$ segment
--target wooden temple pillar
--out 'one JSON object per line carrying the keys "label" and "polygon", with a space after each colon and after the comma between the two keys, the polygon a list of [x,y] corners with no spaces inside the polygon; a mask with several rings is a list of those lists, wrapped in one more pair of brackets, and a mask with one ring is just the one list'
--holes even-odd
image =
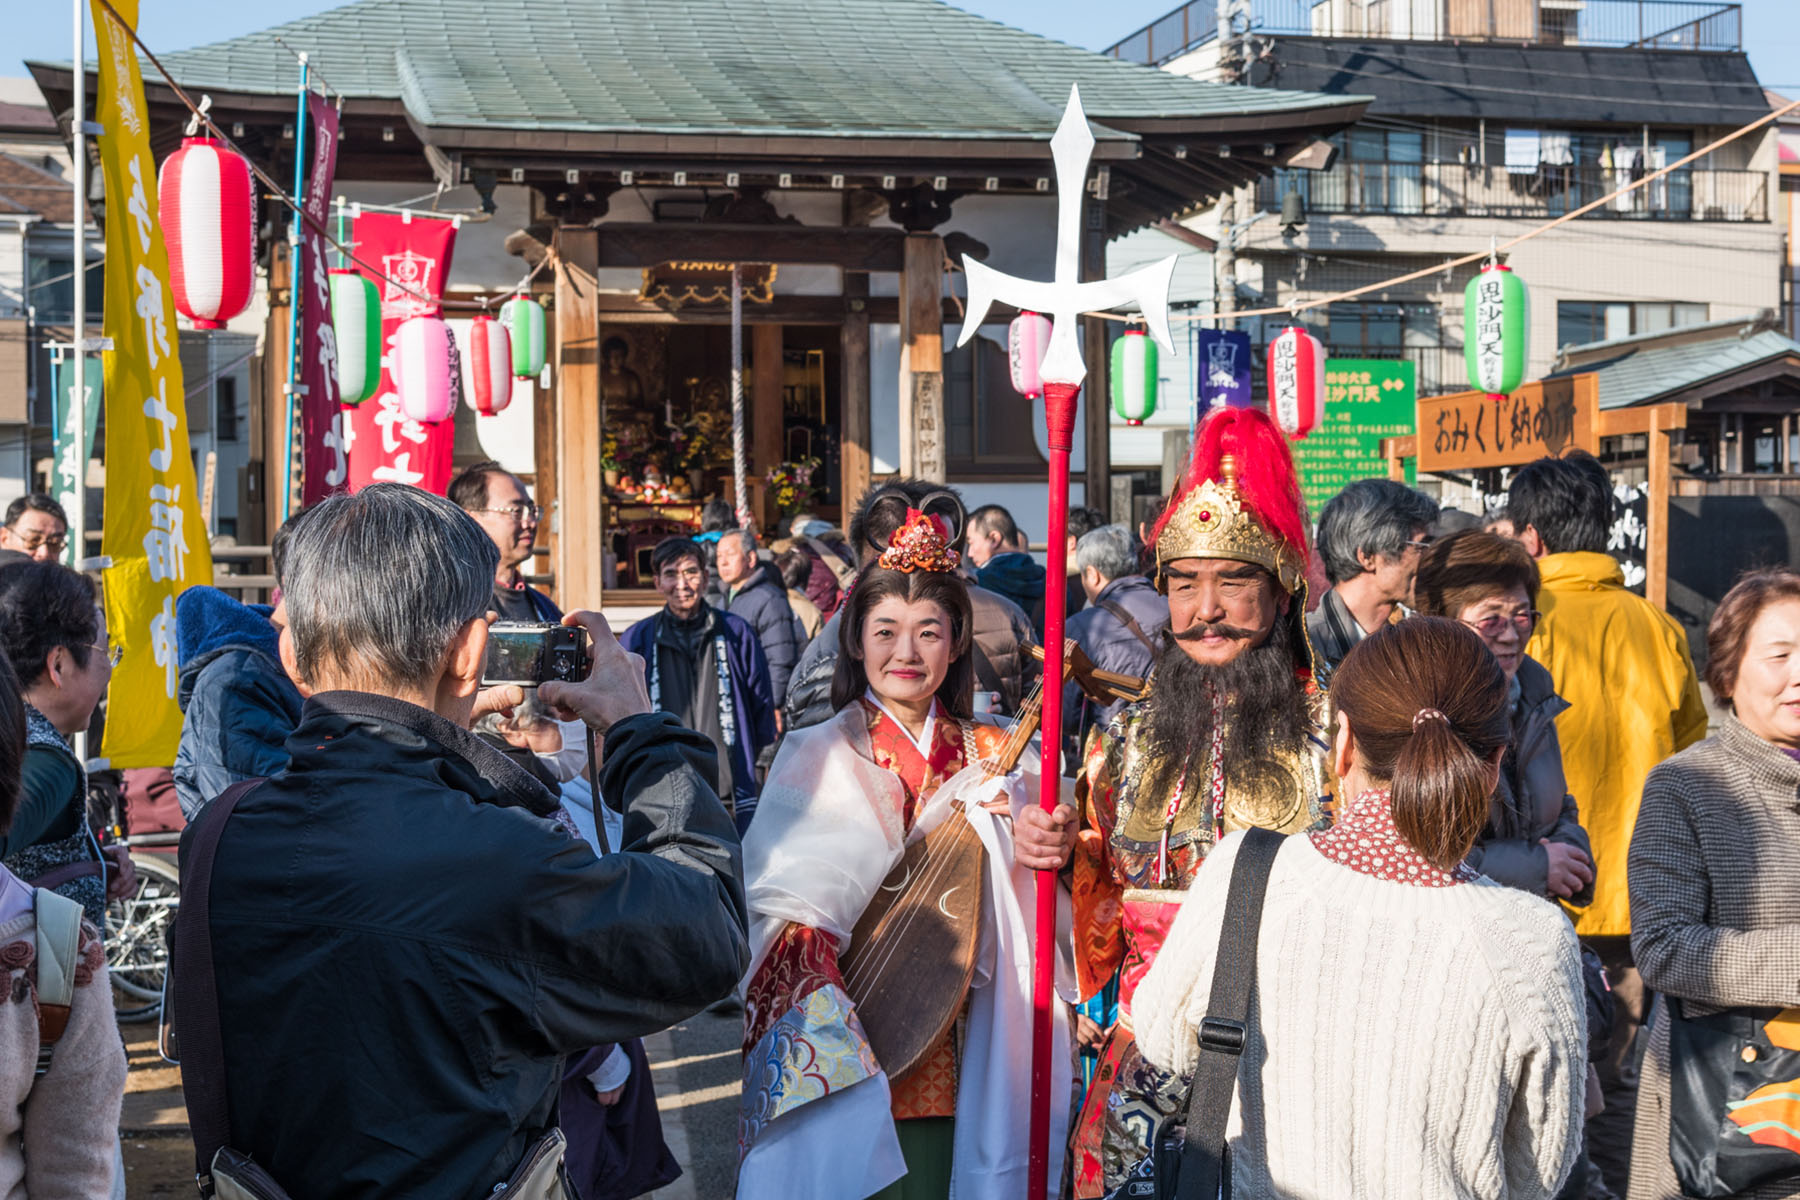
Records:
{"label": "wooden temple pillar", "polygon": [[[1084,395],[1085,506],[1105,512],[1110,508],[1111,486],[1110,459],[1110,357],[1112,322],[1102,318],[1084,318],[1082,352],[1087,368]],[[1087,282],[1106,278],[1106,205],[1110,168],[1100,167],[1097,187],[1085,199],[1081,251],[1081,281]]]}
{"label": "wooden temple pillar", "polygon": [[942,280],[945,255],[942,238],[930,233],[909,233],[906,237],[899,299],[901,352],[899,390],[901,408],[900,437],[900,474],[935,482],[947,481],[944,399],[942,328]]}
{"label": "wooden temple pillar", "polygon": [[840,334],[842,381],[842,408],[840,439],[840,464],[841,528],[847,528],[850,514],[870,485],[872,474],[872,416],[871,412],[869,318],[867,308],[868,276],[861,273],[846,273],[846,311]]}
{"label": "wooden temple pillar", "polygon": [[778,324],[751,325],[750,434],[750,470],[748,480],[758,527],[766,537],[778,536],[770,533],[777,515],[766,482],[767,472],[783,460],[783,386],[784,382],[783,327]]}
{"label": "wooden temple pillar", "polygon": [[556,365],[555,418],[557,512],[554,566],[558,604],[565,610],[601,608],[603,600],[604,525],[603,518],[604,489],[601,465],[602,432],[597,285],[599,231],[585,226],[561,226],[556,233],[558,264],[555,286],[555,339]]}

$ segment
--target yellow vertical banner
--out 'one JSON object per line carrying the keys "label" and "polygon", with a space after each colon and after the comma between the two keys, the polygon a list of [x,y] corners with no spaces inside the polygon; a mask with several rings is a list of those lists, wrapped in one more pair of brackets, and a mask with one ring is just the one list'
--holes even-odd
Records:
{"label": "yellow vertical banner", "polygon": [[103,355],[106,407],[103,553],[112,563],[102,574],[109,638],[124,651],[109,687],[103,754],[114,767],[167,766],[173,762],[183,718],[176,700],[179,665],[176,646],[175,599],[188,585],[212,582],[210,550],[202,520],[187,429],[176,316],[168,278],[168,258],[158,212],[155,166],[150,148],[143,85],[131,33],[138,11],[138,0],[113,0],[125,26],[97,1],[91,7],[99,50],[98,113],[103,132],[98,142],[107,209],[104,332],[114,347]]}

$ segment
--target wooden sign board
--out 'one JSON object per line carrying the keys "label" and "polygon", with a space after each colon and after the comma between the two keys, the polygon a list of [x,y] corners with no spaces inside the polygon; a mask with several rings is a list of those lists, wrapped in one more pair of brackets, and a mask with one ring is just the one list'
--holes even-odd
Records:
{"label": "wooden sign board", "polygon": [[1418,468],[1422,473],[1516,466],[1578,448],[1594,452],[1598,444],[1597,377],[1591,373],[1526,383],[1516,392],[1498,401],[1481,392],[1466,392],[1418,400]]}

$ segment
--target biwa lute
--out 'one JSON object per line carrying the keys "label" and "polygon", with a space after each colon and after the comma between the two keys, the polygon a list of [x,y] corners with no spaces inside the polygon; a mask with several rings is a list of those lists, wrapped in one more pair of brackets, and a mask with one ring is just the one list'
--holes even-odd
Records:
{"label": "biwa lute", "polygon": [[[952,1026],[961,1011],[973,977],[981,914],[986,888],[985,851],[960,802],[935,830],[908,846],[902,859],[879,887],[852,932],[850,948],[839,961],[846,988],[876,1056],[891,1081],[913,1069]],[[1021,705],[1020,715],[991,755],[977,755],[970,723],[965,723],[965,758],[990,779],[1012,772],[1037,731],[1041,715],[1042,679]],[[1095,671],[1071,642],[1065,667],[1089,693],[1136,698],[1143,682]]]}

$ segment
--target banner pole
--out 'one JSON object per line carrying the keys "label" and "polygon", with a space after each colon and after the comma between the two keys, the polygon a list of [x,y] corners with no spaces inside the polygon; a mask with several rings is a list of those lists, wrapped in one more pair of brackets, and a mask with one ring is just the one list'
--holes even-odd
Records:
{"label": "banner pole", "polygon": [[[73,348],[71,404],[76,429],[85,430],[86,411],[85,345],[87,194],[87,123],[84,56],[85,26],[83,7],[87,0],[72,0],[73,62],[76,66],[72,116],[73,258],[73,307],[71,340]],[[69,560],[78,570],[87,556],[86,535],[86,445],[78,447],[72,509],[66,513],[71,550]]]}
{"label": "banner pole", "polygon": [[[279,510],[284,521],[290,516],[294,462],[293,444],[296,409],[297,370],[299,359],[300,314],[303,283],[300,274],[300,245],[302,233],[302,207],[298,204],[293,211],[289,237],[290,255],[290,331],[288,371],[284,410],[284,465]],[[300,80],[295,128],[294,197],[303,203],[304,187],[308,81],[308,54],[303,51],[298,54],[300,65]]]}

